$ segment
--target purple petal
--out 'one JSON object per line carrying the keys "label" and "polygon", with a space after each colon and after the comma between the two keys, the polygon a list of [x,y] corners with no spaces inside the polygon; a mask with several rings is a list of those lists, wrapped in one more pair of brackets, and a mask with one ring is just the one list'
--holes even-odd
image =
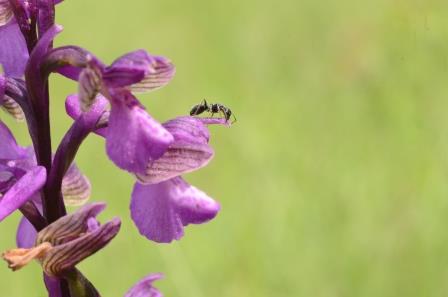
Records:
{"label": "purple petal", "polygon": [[183,226],[190,224],[199,224],[204,223],[214,218],[217,214],[220,208],[219,204],[209,197],[203,192],[185,182],[182,178],[178,177],[167,181],[152,185],[144,185],[137,182],[134,186],[131,203],[131,216],[138,229],[141,234],[151,240],[162,243],[168,243],[174,240],[180,239],[183,235]]}
{"label": "purple petal", "polygon": [[151,274],[147,276],[134,285],[125,295],[124,297],[163,297],[162,293],[157,289],[153,286],[153,282],[162,278],[163,278],[163,275],[159,273],[155,274]]}
{"label": "purple petal", "polygon": [[19,159],[23,157],[25,155],[26,151],[18,145],[14,137],[11,132],[5,124],[0,120],[0,159]]}
{"label": "purple petal", "polygon": [[0,159],[7,159],[12,160],[17,159],[21,159],[27,156],[27,150],[19,146],[11,132],[5,124],[0,120]]}
{"label": "purple petal", "polygon": [[145,76],[146,72],[148,72],[150,66],[149,63],[150,58],[148,54],[143,50],[138,50],[133,52],[128,53],[120,57],[115,61],[104,71],[103,78],[108,87],[115,88],[119,88],[124,87],[140,82]]}
{"label": "purple petal", "polygon": [[7,191],[15,182],[15,176],[13,172],[11,172],[7,166],[4,166],[0,164],[0,195],[1,195]]}
{"label": "purple petal", "polygon": [[22,34],[16,21],[14,20],[5,25],[0,27],[0,63],[3,67],[6,76],[15,77],[22,77],[24,73],[27,61],[29,56],[28,51],[25,40]]}
{"label": "purple petal", "polygon": [[19,224],[17,232],[16,239],[17,247],[20,248],[30,248],[34,246],[36,239],[37,233],[35,229],[29,221],[24,217],[22,217]]}
{"label": "purple petal", "polygon": [[[67,114],[71,117],[76,120],[81,116],[82,112],[80,102],[77,94],[74,94],[67,97],[65,104]],[[94,104],[90,107],[89,113],[95,113],[97,117],[97,115],[101,115],[101,118],[107,113],[107,119],[109,113],[108,108],[109,102],[106,98],[99,94],[96,98]],[[96,129],[95,133],[105,137],[106,133],[106,128]],[[100,118],[98,124],[101,124],[101,120]]]}
{"label": "purple petal", "polygon": [[138,50],[124,55],[113,62],[111,66],[107,68],[104,74],[105,83],[112,88],[117,88],[128,87],[133,92],[144,92],[153,90],[165,86],[171,80],[175,73],[175,68],[171,61],[164,57],[150,55],[144,50]]}
{"label": "purple petal", "polygon": [[56,72],[61,74],[72,80],[78,81],[80,73],[92,59],[96,59],[93,54],[92,54],[83,48],[76,46],[61,46],[63,47],[58,47],[51,50],[46,54],[42,63],[42,72],[47,73]]}
{"label": "purple petal", "polygon": [[175,140],[188,142],[192,143],[203,144],[207,144],[210,137],[209,132],[206,126],[202,123],[201,119],[189,116],[185,116],[181,117],[178,117],[167,122],[162,125],[174,136]]}
{"label": "purple petal", "polygon": [[230,124],[225,118],[218,118],[206,117],[204,118],[198,117],[195,118],[199,120],[205,125],[221,125],[229,127],[231,126],[231,122]]}
{"label": "purple petal", "polygon": [[170,60],[164,57],[158,56],[150,56],[150,60],[149,62],[150,66],[144,78],[139,83],[134,84],[130,87],[130,91],[139,93],[151,91],[158,89],[168,84],[175,75],[175,67]]}
{"label": "purple petal", "polygon": [[208,145],[209,135],[208,129],[204,126],[200,120],[192,117],[179,117],[162,125],[174,136],[174,141],[169,147],[162,157],[156,160],[149,162],[144,174],[137,174],[137,178],[143,183],[148,184],[158,183],[181,175],[185,173],[194,171],[207,165],[214,155],[213,149]]}
{"label": "purple petal", "polygon": [[125,92],[119,100],[113,100],[111,103],[111,109],[108,126],[106,134],[106,148],[109,158],[119,167],[134,173],[144,173],[146,166],[150,160],[154,160],[161,157],[173,140],[173,136],[159,123],[149,116],[132,94]]}
{"label": "purple petal", "polygon": [[98,222],[96,218],[92,217],[89,217],[87,221],[87,228],[88,232],[92,232],[96,230],[100,227],[100,223]]}
{"label": "purple petal", "polygon": [[28,172],[15,183],[5,194],[0,201],[0,221],[1,221],[23,205],[26,202],[33,197],[34,194],[42,188],[45,183],[46,179],[46,172],[45,168],[41,166],[37,166],[32,170]]}

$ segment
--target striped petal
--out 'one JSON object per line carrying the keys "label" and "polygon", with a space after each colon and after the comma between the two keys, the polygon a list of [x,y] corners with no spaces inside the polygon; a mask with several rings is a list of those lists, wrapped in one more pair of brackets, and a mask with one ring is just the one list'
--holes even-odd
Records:
{"label": "striped petal", "polygon": [[201,121],[192,117],[180,117],[163,124],[163,126],[173,135],[174,140],[162,157],[158,159],[150,161],[147,166],[144,174],[137,174],[137,178],[143,183],[148,184],[153,184],[165,181],[188,172],[192,172],[207,165],[214,155],[213,149],[208,145],[209,135],[208,129],[203,125]]}
{"label": "striped petal", "polygon": [[62,184],[62,192],[65,204],[71,206],[79,206],[85,204],[89,200],[91,193],[91,186],[90,182],[87,177],[83,174],[81,172],[75,164],[72,164],[69,168],[63,179]]}
{"label": "striped petal", "polygon": [[115,88],[119,88],[126,87],[133,84],[140,82],[144,77],[149,68],[149,55],[143,50],[139,50],[132,52],[128,53],[120,57],[112,63],[110,67],[107,67],[103,74],[103,77],[108,87]]}
{"label": "striped petal", "polygon": [[95,218],[98,214],[104,210],[106,206],[104,203],[95,203],[93,204],[86,205],[75,212],[71,214],[65,216],[59,219],[48,226],[44,229],[39,232],[36,242],[38,244],[45,242],[49,242],[53,245],[57,245],[70,240],[77,237],[81,234],[85,233],[88,229],[87,221],[91,218]]}
{"label": "striped petal", "polygon": [[11,6],[9,2],[9,0],[0,0],[0,26],[3,26],[7,24],[12,18],[14,16],[12,7]]}
{"label": "striped petal", "polygon": [[[103,225],[96,225],[93,227],[91,220],[96,220],[95,217],[104,209],[105,204],[99,203],[85,206],[74,213],[64,216],[51,224],[39,232],[35,244],[30,248],[20,248],[9,250],[2,254],[3,259],[7,261],[9,267],[13,270],[17,270],[23,267],[34,259],[39,260],[45,273],[49,276],[58,276],[65,271],[72,268],[84,259],[93,254],[102,248],[114,238],[119,231],[121,223],[118,218],[113,219]],[[20,243],[27,246],[30,243]]]}
{"label": "striped petal", "polygon": [[92,67],[85,67],[81,72],[79,76],[79,90],[78,92],[81,109],[84,112],[88,111],[94,102],[97,95],[101,89],[101,73],[99,69]]}
{"label": "striped petal", "polygon": [[117,217],[97,228],[95,231],[86,233],[86,234],[68,242],[57,246],[48,251],[42,261],[42,266],[45,273],[51,276],[55,276],[59,275],[66,270],[72,268],[86,258],[97,252],[108,244],[117,234],[121,226],[121,222]]}
{"label": "striped petal", "polygon": [[142,50],[137,50],[124,55],[119,58],[108,67],[104,74],[104,80],[109,87],[116,88],[126,87],[133,92],[145,92],[154,90],[162,87],[169,83],[175,73],[175,68],[169,59],[159,56],[153,56]]}
{"label": "striped petal", "polygon": [[15,119],[16,121],[21,122],[25,120],[25,116],[23,111],[22,109],[17,102],[10,97],[5,95],[3,98],[3,102],[0,102],[0,105],[2,109],[3,109]]}
{"label": "striped petal", "polygon": [[149,92],[160,88],[168,84],[175,75],[175,66],[171,62],[171,61],[163,57],[157,56],[152,56],[150,62],[150,66],[149,70],[143,79],[138,83],[131,85],[130,88],[131,92],[138,93]]}

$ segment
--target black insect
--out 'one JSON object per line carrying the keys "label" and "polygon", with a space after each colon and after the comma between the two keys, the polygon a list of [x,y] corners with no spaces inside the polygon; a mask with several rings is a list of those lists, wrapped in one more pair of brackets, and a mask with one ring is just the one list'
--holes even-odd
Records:
{"label": "black insect", "polygon": [[203,102],[192,107],[190,114],[191,116],[198,115],[203,114],[201,113],[207,112],[211,113],[211,117],[212,116],[217,113],[222,113],[222,114],[226,120],[228,122],[233,115],[234,121],[233,119],[232,123],[236,122],[236,118],[235,116],[229,108],[219,103],[216,103],[208,104],[206,100],[204,98]]}

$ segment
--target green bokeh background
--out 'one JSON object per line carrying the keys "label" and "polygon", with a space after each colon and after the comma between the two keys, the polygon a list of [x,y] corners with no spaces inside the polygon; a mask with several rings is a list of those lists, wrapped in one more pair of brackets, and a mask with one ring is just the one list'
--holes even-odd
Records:
{"label": "green bokeh background", "polygon": [[[119,215],[123,220],[122,232],[107,248],[78,266],[106,297],[122,296],[133,283],[150,272],[163,272],[167,277],[156,285],[168,296],[197,297],[275,297],[448,296],[448,280],[448,2],[425,0],[325,1],[303,0],[154,1],[144,0],[117,1],[95,0],[72,0],[58,6],[57,21],[66,28],[55,44],[77,44],[87,48],[108,62],[128,51],[140,48],[171,58],[177,67],[176,77],[168,87],[139,97],[154,117],[161,121],[184,114],[203,98],[223,103],[232,108],[239,121],[231,128],[211,127],[212,143],[217,155],[208,167],[188,175],[186,179],[220,201],[223,210],[210,224],[187,227],[184,239],[169,245],[158,245],[141,238],[129,217],[128,205],[133,182],[132,177],[114,167],[104,154],[104,141],[98,137],[91,136],[81,148],[76,161],[92,181],[94,201],[109,201],[102,220]],[[13,274],[4,265],[0,266],[0,295],[6,297],[45,296],[38,265],[34,264]],[[55,147],[72,121],[64,114],[63,103],[66,95],[76,91],[76,85],[60,77],[52,76],[52,97],[53,142]],[[0,250],[14,247],[15,229],[20,215],[15,214],[0,224]],[[1,118],[10,124],[22,144],[30,144],[24,124],[15,124],[2,113]]]}

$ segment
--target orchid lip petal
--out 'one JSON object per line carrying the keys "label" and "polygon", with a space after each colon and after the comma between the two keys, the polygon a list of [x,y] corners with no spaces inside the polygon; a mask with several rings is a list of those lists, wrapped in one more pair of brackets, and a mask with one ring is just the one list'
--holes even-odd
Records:
{"label": "orchid lip petal", "polygon": [[136,98],[129,93],[124,93],[123,96],[128,96],[124,102],[119,99],[113,101],[106,134],[106,150],[109,157],[118,167],[133,173],[144,173],[147,164],[150,160],[154,160],[161,157],[173,140],[173,136],[160,124],[152,118],[149,115],[140,105]]}
{"label": "orchid lip petal", "polygon": [[33,195],[43,187],[45,183],[46,179],[46,172],[45,168],[41,166],[38,166],[28,172],[17,181],[3,196],[0,201],[0,221],[1,221],[24,204],[26,202],[33,197]]}
{"label": "orchid lip petal", "polygon": [[131,203],[131,216],[140,233],[144,236],[153,241],[161,243],[168,243],[174,240],[179,240],[184,234],[183,227],[192,224],[199,224],[204,223],[214,218],[220,210],[220,205],[203,192],[187,183],[182,178],[178,177],[167,181],[156,184],[148,185],[137,183],[134,186]]}

